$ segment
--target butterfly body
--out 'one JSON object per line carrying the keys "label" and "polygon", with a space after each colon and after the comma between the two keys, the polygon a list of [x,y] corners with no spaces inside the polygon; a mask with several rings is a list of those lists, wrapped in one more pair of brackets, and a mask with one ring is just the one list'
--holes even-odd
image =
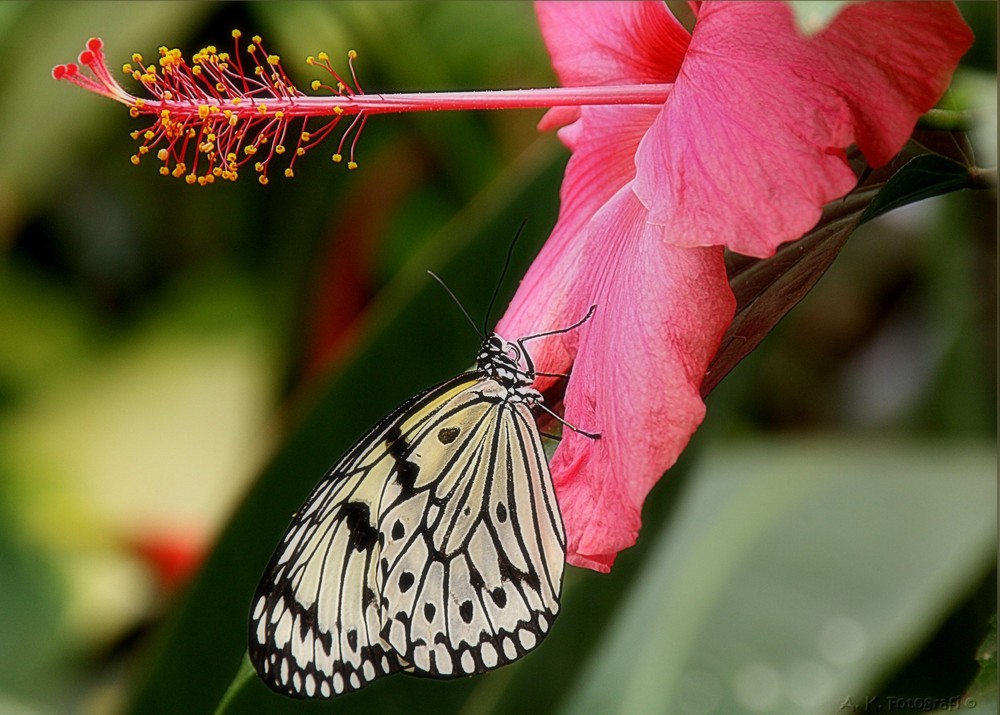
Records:
{"label": "butterfly body", "polygon": [[565,535],[532,409],[542,398],[531,386],[536,373],[522,342],[509,342],[491,334],[482,343],[476,370],[456,376],[411,398],[382,419],[325,475],[294,518],[263,575],[250,609],[249,654],[256,671],[272,689],[291,696],[327,698],[358,690],[379,677],[398,672],[446,679],[483,672],[516,660],[542,641],[558,611],[565,557]]}

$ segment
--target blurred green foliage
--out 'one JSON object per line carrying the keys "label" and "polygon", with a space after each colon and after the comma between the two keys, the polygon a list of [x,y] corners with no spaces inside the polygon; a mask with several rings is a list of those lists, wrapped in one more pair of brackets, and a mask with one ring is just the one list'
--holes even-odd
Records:
{"label": "blurred green foliage", "polygon": [[[303,58],[325,49],[336,62],[352,47],[366,91],[551,86],[555,81],[529,4],[508,2],[0,3],[0,358],[0,712],[211,712],[243,659],[247,608],[258,576],[293,511],[332,461],[371,423],[414,392],[471,365],[478,339],[425,270],[441,274],[475,318],[483,315],[510,239],[523,217],[529,222],[501,296],[502,306],[555,220],[565,149],[534,128],[541,112],[433,114],[375,118],[359,143],[359,171],[349,173],[316,150],[296,167],[296,179],[194,188],[130,163],[132,122],[123,108],[50,79],[50,66],[74,59],[89,35],[101,35],[112,64],[163,44],[189,52],[209,43],[225,47],[233,27],[259,34],[301,85],[314,77]],[[821,283],[709,397],[709,418],[684,459],[652,493],[640,539],[607,576],[569,568],[563,612],[547,643],[520,663],[482,677],[449,682],[394,677],[325,709],[379,712],[591,712],[609,702],[626,712],[834,712],[847,696],[960,696],[972,682],[995,603],[996,267],[996,193],[964,191],[896,210],[859,228]],[[979,166],[996,166],[996,4],[961,4],[979,40],[956,78],[952,101],[993,131],[972,134]],[[254,681],[238,692],[229,712],[297,712],[309,706],[281,698]],[[204,566],[185,588],[171,569],[204,555]]]}

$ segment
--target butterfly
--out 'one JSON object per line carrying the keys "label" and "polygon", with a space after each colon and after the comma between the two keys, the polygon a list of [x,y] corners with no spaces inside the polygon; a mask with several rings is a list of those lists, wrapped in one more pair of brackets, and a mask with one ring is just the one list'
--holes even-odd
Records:
{"label": "butterfly", "polygon": [[261,579],[250,608],[248,651],[256,672],[272,690],[297,698],[331,698],[361,689],[378,678],[398,672],[434,678],[451,678],[481,673],[511,663],[539,645],[549,631],[559,610],[565,558],[565,533],[541,439],[531,408],[537,406],[555,416],[532,385],[537,374],[525,345],[526,341],[573,330],[591,318],[594,309],[570,327],[508,341],[493,333],[483,339],[474,371],[460,374],[412,397],[375,424],[318,483],[285,532]]}

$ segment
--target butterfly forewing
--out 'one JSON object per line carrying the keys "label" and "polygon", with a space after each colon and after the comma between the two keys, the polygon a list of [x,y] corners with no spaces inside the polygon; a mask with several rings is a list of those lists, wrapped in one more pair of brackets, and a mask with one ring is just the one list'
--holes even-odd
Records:
{"label": "butterfly forewing", "polygon": [[452,379],[407,401],[372,428],[318,484],[289,527],[263,576],[251,609],[249,653],[257,672],[274,690],[297,697],[331,697],[359,689],[381,676],[400,671],[435,677],[451,677],[488,670],[520,657],[540,641],[557,613],[564,559],[564,534],[537,429],[527,403],[509,400],[509,388],[483,372],[470,372]]}

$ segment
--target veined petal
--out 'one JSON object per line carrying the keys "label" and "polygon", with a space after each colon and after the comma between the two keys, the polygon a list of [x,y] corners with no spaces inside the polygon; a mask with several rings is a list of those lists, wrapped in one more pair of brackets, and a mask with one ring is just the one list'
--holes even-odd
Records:
{"label": "veined petal", "polygon": [[641,505],[649,489],[675,461],[702,420],[705,408],[698,392],[706,369],[733,314],[735,303],[728,286],[721,248],[680,249],[664,241],[659,229],[646,223],[646,211],[627,185],[597,214],[590,228],[591,242],[608,245],[603,264],[589,261],[580,279],[595,288],[595,316],[579,330],[579,348],[565,396],[565,418],[574,425],[601,433],[597,440],[567,431],[552,460],[551,468],[567,532],[569,563],[608,572],[618,551],[634,544],[639,529]]}
{"label": "veined petal", "polygon": [[920,114],[930,109],[946,88],[957,61],[971,43],[971,34],[952,3],[869,3],[847,7],[823,32],[811,38],[800,36],[790,9],[782,3],[705,2],[702,7],[687,56],[662,115],[655,122],[637,154],[636,192],[650,211],[649,220],[662,226],[672,241],[681,246],[724,245],[737,252],[760,257],[770,256],[780,243],[798,238],[818,221],[822,205],[847,193],[857,183],[842,150],[856,142],[874,166],[885,162],[903,146]]}
{"label": "veined petal", "polygon": [[[574,124],[561,130],[560,137],[573,150],[562,186],[559,218],[552,233],[527,272],[496,330],[501,335],[510,339],[567,326],[579,320],[595,302],[595,286],[581,275],[594,273],[594,266],[603,266],[613,258],[618,238],[614,233],[594,233],[588,224],[598,210],[635,176],[634,155],[643,135],[661,110],[657,107],[597,107],[583,109],[581,118]],[[530,346],[536,368],[543,372],[559,372],[567,370],[574,356],[577,336],[571,332],[531,342]],[[544,387],[545,381],[539,379],[539,387]]]}
{"label": "veined petal", "polygon": [[662,1],[599,2],[594,0],[537,2],[536,11],[541,31],[552,58],[553,65],[563,86],[672,82],[676,76],[690,39],[689,33],[676,19]]}

